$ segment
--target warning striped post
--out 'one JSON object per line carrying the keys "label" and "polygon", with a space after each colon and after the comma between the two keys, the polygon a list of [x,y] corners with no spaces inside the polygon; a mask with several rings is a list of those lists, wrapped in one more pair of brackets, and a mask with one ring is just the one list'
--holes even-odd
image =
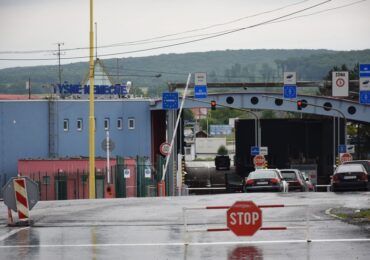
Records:
{"label": "warning striped post", "polygon": [[23,178],[17,178],[13,180],[14,187],[16,200],[16,204],[19,220],[27,220],[29,217],[29,206],[27,196],[26,184],[26,180]]}

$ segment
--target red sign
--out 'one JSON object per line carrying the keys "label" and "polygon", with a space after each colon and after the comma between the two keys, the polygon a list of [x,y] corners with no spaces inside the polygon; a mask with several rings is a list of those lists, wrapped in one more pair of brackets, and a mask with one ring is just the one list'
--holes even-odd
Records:
{"label": "red sign", "polygon": [[261,228],[262,224],[262,212],[254,202],[250,201],[238,201],[233,204],[231,208],[228,209],[227,214],[227,227],[238,236],[252,236]]}
{"label": "red sign", "polygon": [[262,155],[256,155],[253,160],[255,167],[263,167],[265,164],[265,157]]}
{"label": "red sign", "polygon": [[349,153],[342,153],[344,154],[340,154],[340,159],[341,163],[345,162],[346,161],[352,161],[352,155]]}
{"label": "red sign", "polygon": [[160,147],[160,151],[162,155],[167,156],[169,154],[170,148],[170,144],[166,142],[165,142],[161,144]]}

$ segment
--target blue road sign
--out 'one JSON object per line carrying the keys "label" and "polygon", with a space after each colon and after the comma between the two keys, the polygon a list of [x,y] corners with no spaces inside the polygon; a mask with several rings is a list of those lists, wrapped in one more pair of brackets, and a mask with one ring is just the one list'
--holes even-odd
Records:
{"label": "blue road sign", "polygon": [[163,92],[162,95],[162,109],[178,109],[179,107],[179,102],[178,92]]}
{"label": "blue road sign", "polygon": [[338,153],[346,153],[347,152],[347,148],[346,145],[342,144],[338,146]]}
{"label": "blue road sign", "polygon": [[251,155],[254,156],[259,154],[260,152],[260,148],[257,146],[252,146],[251,149]]}
{"label": "blue road sign", "polygon": [[195,86],[194,87],[194,97],[197,98],[207,98],[207,86],[205,85],[197,85]]}
{"label": "blue road sign", "polygon": [[359,100],[360,102],[358,103],[363,104],[370,104],[370,91],[360,91],[359,96]]}
{"label": "blue road sign", "polygon": [[359,67],[359,74],[360,78],[363,77],[370,77],[370,64],[360,64]]}
{"label": "blue road sign", "polygon": [[297,96],[297,86],[295,85],[284,85],[284,98],[296,98]]}

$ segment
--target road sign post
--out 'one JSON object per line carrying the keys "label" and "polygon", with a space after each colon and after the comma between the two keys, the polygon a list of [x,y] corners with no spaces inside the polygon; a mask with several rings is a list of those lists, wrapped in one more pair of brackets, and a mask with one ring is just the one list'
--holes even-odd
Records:
{"label": "road sign post", "polygon": [[194,87],[194,97],[197,98],[207,98],[207,86],[201,85],[197,85],[195,86]]}
{"label": "road sign post", "polygon": [[195,73],[195,80],[194,93],[194,97],[197,98],[201,99],[202,98],[207,98],[207,77],[206,73],[202,72],[199,72]]}
{"label": "road sign post", "polygon": [[2,189],[3,193],[3,197],[5,205],[9,208],[8,215],[9,224],[13,224],[11,210],[18,212],[20,224],[29,224],[29,212],[36,204],[39,200],[39,189],[38,184],[27,177],[12,177]]}
{"label": "road sign post", "polygon": [[360,89],[359,94],[359,103],[362,104],[370,104],[370,64],[360,64],[359,67],[359,80],[360,84],[359,89]]}
{"label": "road sign post", "polygon": [[296,77],[296,72],[284,72],[284,79],[283,94],[284,98],[288,99],[292,99],[297,98],[297,94]]}
{"label": "road sign post", "polygon": [[260,147],[256,146],[252,146],[251,148],[251,152],[249,153],[253,156],[257,156],[256,155],[260,154]]}
{"label": "road sign post", "polygon": [[179,107],[179,102],[178,104],[179,99],[178,92],[166,92],[162,93],[162,108],[165,109],[178,109]]}
{"label": "road sign post", "polygon": [[262,212],[258,206],[252,201],[236,201],[227,211],[227,226],[232,232],[238,236],[252,236],[261,228],[262,224]]}
{"label": "road sign post", "polygon": [[347,71],[343,71],[337,72],[339,71],[333,71],[332,74],[332,96],[340,96],[338,97],[348,96],[349,90],[349,74]]}
{"label": "road sign post", "polygon": [[284,85],[284,98],[291,99],[293,99],[297,97],[297,86],[295,85]]}

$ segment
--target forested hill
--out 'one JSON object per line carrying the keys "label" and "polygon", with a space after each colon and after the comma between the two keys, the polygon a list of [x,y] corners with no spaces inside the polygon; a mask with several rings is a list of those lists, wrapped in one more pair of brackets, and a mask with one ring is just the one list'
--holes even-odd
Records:
{"label": "forested hill", "polygon": [[[327,75],[328,71],[335,66],[346,64],[348,68],[352,68],[358,63],[370,63],[370,50],[352,51],[310,50],[233,50],[178,54],[167,54],[155,56],[115,59],[104,59],[103,62],[107,70],[115,81],[121,82],[132,81],[135,87],[148,87],[150,92],[154,93],[166,87],[167,82],[186,82],[188,72],[207,72],[208,82],[259,82],[282,81],[282,71],[297,71],[297,80],[320,80]],[[58,65],[52,66],[19,67],[0,70],[0,93],[25,93],[25,82],[30,76],[34,94],[49,91],[41,86],[58,82]],[[62,80],[71,83],[80,83],[86,75],[88,68],[88,62],[81,62],[69,64],[62,64]]]}

